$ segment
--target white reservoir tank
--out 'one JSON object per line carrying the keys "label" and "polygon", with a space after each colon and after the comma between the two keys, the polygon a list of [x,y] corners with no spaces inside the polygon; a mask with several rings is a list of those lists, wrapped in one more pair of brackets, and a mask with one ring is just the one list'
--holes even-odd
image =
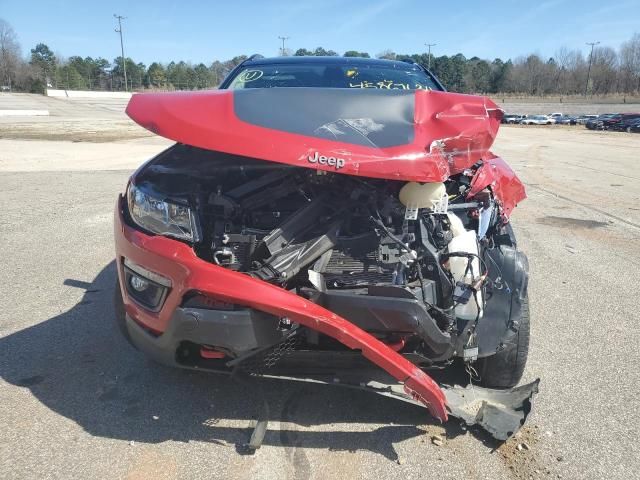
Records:
{"label": "white reservoir tank", "polygon": [[[469,260],[465,257],[450,257],[449,262],[449,268],[452,275],[456,282],[461,282],[470,285],[481,276],[480,263],[478,256],[479,251],[476,232],[471,230],[466,230],[463,225],[459,217],[449,212],[448,216],[451,224],[451,230],[454,236],[448,245],[449,252],[462,252],[476,255],[471,262],[471,271],[466,273]],[[460,304],[455,307],[455,315],[459,318],[469,320],[474,320],[483,316],[483,300],[482,291],[478,291],[474,293],[477,303],[472,296],[466,304]]]}
{"label": "white reservoir tank", "polygon": [[443,196],[446,196],[446,188],[444,183],[438,182],[421,184],[416,182],[409,182],[402,187],[399,193],[399,201],[405,206],[411,208],[432,208],[440,202]]}

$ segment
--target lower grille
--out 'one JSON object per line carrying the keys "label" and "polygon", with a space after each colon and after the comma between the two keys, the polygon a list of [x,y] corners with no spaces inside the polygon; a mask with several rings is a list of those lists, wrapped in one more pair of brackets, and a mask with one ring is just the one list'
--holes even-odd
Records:
{"label": "lower grille", "polygon": [[246,373],[257,375],[265,374],[269,370],[275,367],[280,360],[290,355],[300,344],[300,337],[294,333],[277,344],[260,351],[240,362],[237,366]]}

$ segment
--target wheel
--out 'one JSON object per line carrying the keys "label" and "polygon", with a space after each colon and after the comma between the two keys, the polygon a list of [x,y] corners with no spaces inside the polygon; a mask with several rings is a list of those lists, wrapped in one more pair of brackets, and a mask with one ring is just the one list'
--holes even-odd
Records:
{"label": "wheel", "polygon": [[136,348],[130,337],[126,324],[126,314],[122,297],[119,280],[116,278],[115,286],[113,302],[114,304],[114,309],[115,321],[117,326],[121,333],[130,345]]}
{"label": "wheel", "polygon": [[530,329],[530,316],[528,299],[528,295],[523,299],[522,306],[522,313],[517,334],[514,339],[512,344],[508,345],[505,349],[491,356],[480,359],[476,362],[476,368],[481,378],[480,383],[482,386],[494,388],[511,388],[518,384],[523,374],[527,360],[529,347]]}

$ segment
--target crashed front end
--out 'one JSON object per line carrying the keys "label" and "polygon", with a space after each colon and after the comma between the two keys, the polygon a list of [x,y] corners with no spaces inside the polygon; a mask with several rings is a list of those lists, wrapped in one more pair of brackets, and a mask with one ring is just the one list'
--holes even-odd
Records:
{"label": "crashed front end", "polygon": [[[249,91],[135,95],[126,112],[141,125],[178,143],[136,171],[116,208],[115,233],[120,292],[126,315],[126,333],[137,347],[165,364],[218,371],[243,370],[309,380],[346,378],[367,371],[363,357],[384,370],[396,383],[369,385],[370,389],[422,404],[442,422],[452,415],[483,427],[502,440],[513,434],[525,420],[538,383],[500,392],[474,387],[474,405],[465,390],[439,385],[424,371],[458,362],[470,365],[512,343],[525,300],[528,276],[526,258],[517,248],[508,221],[510,211],[525,197],[523,185],[504,161],[489,152],[501,119],[501,111],[486,98],[436,92],[372,92],[331,89],[284,88]],[[368,386],[365,379],[354,384]]]}

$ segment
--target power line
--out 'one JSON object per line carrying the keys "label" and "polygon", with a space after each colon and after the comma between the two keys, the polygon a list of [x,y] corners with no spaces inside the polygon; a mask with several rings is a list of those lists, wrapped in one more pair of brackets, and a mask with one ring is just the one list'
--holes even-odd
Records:
{"label": "power line", "polygon": [[594,46],[600,44],[599,40],[598,42],[587,42],[586,45],[590,45],[591,46],[591,50],[589,58],[589,62],[588,71],[585,87],[585,95],[586,97],[588,93],[588,89],[590,78],[590,74],[592,63]]}
{"label": "power line", "polygon": [[278,36],[278,38],[282,41],[281,56],[285,56],[285,41],[289,39],[290,39],[290,37]]}
{"label": "power line", "polygon": [[121,55],[123,66],[124,73],[125,91],[128,91],[127,75],[126,68],[126,62],[124,53],[123,42],[123,34],[122,30],[121,21],[127,18],[120,15],[114,14],[114,16],[118,21],[119,27],[114,32],[119,33],[120,37],[121,49]]}
{"label": "power line", "polygon": [[434,43],[434,44],[425,43],[424,45],[428,47],[428,68],[430,71],[431,65],[431,48],[432,46],[436,46],[437,44]]}

